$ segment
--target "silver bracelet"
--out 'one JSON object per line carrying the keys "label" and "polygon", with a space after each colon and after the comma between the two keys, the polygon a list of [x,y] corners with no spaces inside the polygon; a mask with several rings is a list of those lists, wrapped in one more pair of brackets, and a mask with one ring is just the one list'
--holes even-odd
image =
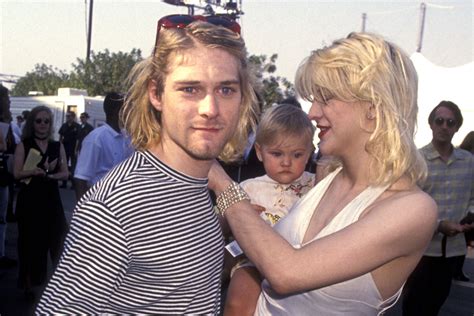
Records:
{"label": "silver bracelet", "polygon": [[219,215],[220,213],[223,217],[225,212],[230,206],[243,200],[250,200],[250,198],[246,192],[242,189],[238,183],[232,182],[218,197],[217,195],[216,202]]}

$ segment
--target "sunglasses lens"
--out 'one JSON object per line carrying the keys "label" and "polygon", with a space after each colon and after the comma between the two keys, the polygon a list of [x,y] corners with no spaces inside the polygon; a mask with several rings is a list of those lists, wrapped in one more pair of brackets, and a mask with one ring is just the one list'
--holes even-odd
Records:
{"label": "sunglasses lens", "polygon": [[37,119],[36,118],[35,123],[39,124],[44,123],[44,124],[48,124],[51,122],[47,119],[42,120],[44,119]]}
{"label": "sunglasses lens", "polygon": [[240,34],[240,25],[234,21],[230,19],[223,17],[215,16],[211,16],[206,18],[206,22],[213,24],[213,25],[222,26],[231,30],[235,32],[236,33]]}
{"label": "sunglasses lens", "polygon": [[159,21],[160,25],[165,28],[169,28],[182,27],[191,23],[195,20],[193,16],[183,15],[172,15],[164,18]]}
{"label": "sunglasses lens", "polygon": [[436,125],[441,126],[443,125],[446,120],[446,123],[447,127],[451,128],[455,126],[456,125],[456,121],[452,119],[446,119],[440,117],[436,118],[435,121],[434,121]]}

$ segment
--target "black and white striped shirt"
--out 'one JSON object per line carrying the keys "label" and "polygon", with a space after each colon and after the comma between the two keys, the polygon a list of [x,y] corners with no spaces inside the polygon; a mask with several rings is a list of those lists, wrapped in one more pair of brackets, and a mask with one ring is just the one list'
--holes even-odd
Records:
{"label": "black and white striped shirt", "polygon": [[61,313],[112,314],[219,314],[220,306],[220,279],[223,266],[223,239],[218,220],[212,209],[212,204],[207,188],[207,179],[197,179],[178,172],[165,165],[149,152],[136,152],[132,157],[117,166],[89,190],[76,207],[60,262],[39,303],[36,313],[41,314]]}

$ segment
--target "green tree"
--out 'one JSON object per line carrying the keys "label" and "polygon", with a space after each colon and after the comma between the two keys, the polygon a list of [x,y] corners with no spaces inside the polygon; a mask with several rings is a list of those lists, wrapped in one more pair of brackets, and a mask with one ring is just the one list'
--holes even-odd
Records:
{"label": "green tree", "polygon": [[273,54],[268,59],[266,55],[251,55],[249,58],[249,62],[254,69],[255,76],[257,77],[258,83],[257,91],[258,91],[264,102],[263,109],[281,101],[288,97],[295,96],[295,92],[293,84],[284,77],[276,76],[274,74],[277,68],[276,66],[277,54]]}
{"label": "green tree", "polygon": [[[113,91],[124,92],[126,79],[130,71],[135,64],[143,59],[139,49],[132,49],[130,53],[119,52],[113,54],[107,49],[101,52],[96,53],[92,51],[89,61],[78,58],[76,63],[72,65],[74,70],[69,74],[62,70],[43,64],[37,64],[32,72],[28,72],[24,77],[20,78],[12,91],[12,96],[27,96],[29,91],[41,91],[46,95],[55,95],[59,87],[70,87],[84,89],[92,96],[97,95],[104,95],[108,92]],[[275,75],[277,54],[273,54],[269,59],[266,55],[250,55],[249,62],[254,71],[258,83],[256,88],[263,100],[264,108],[280,102],[285,98],[295,95],[293,84],[285,78]]]}
{"label": "green tree", "polygon": [[104,95],[108,92],[112,91],[123,92],[125,88],[125,81],[131,69],[138,61],[142,60],[141,49],[134,49],[129,53],[120,52],[116,53],[111,53],[107,48],[105,51],[96,53],[92,51],[89,61],[77,58],[77,63],[72,65],[74,70],[70,76],[70,82],[73,87],[87,90],[89,95]]}
{"label": "green tree", "polygon": [[65,71],[54,68],[50,65],[42,64],[36,64],[34,70],[31,72],[27,72],[27,74],[19,79],[12,90],[12,96],[27,96],[29,91],[41,91],[45,95],[56,95],[58,87],[59,88],[68,86],[69,76]]}

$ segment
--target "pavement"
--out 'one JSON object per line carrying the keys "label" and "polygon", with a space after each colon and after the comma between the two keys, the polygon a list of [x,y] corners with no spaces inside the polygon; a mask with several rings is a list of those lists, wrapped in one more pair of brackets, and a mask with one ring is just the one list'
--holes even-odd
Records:
{"label": "pavement", "polygon": [[[26,299],[23,292],[17,288],[17,266],[9,269],[0,269],[0,316],[12,316],[33,315],[35,306],[42,292],[41,288],[35,289],[35,299]],[[474,316],[474,249],[470,247],[464,266],[464,272],[471,277],[470,282],[466,282],[454,281],[451,290],[450,296],[443,306],[439,316]],[[17,259],[17,252],[16,248],[17,238],[17,227],[16,223],[8,223],[7,229],[6,248],[6,253],[8,257]],[[60,189],[62,199],[67,219],[70,220],[76,201],[74,191],[70,189]],[[397,316],[401,315],[400,301],[393,308],[386,312],[385,316]]]}

